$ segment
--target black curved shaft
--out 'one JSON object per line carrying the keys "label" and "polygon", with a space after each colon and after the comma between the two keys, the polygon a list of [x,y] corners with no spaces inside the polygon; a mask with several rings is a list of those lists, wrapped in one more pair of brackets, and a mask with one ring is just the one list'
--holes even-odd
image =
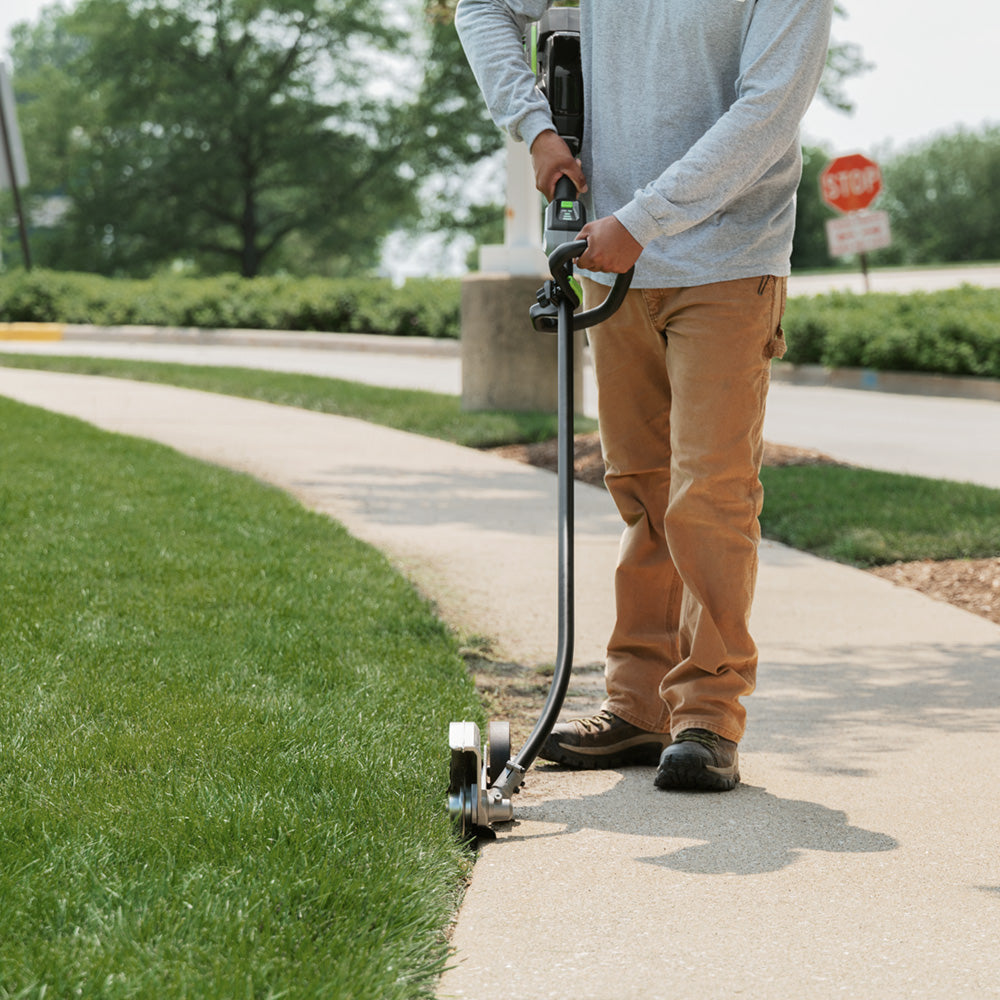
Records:
{"label": "black curved shaft", "polygon": [[573,331],[607,318],[619,307],[631,282],[634,269],[618,277],[604,304],[574,317],[574,309],[579,300],[569,281],[573,268],[572,261],[586,250],[586,240],[561,245],[549,258],[552,276],[564,293],[559,303],[557,335],[558,366],[557,371],[558,487],[558,639],[555,671],[543,710],[524,746],[505,768],[495,785],[508,797],[522,784],[524,774],[534,761],[557,720],[571,679],[574,644],[575,607],[574,556],[574,352]]}
{"label": "black curved shaft", "polygon": [[524,746],[514,759],[515,765],[526,770],[532,764],[558,717],[570,680],[573,656],[575,594],[574,585],[574,477],[573,470],[574,448],[573,420],[574,412],[573,359],[573,301],[564,298],[559,307],[557,336],[558,430],[558,638],[555,672],[543,710]]}

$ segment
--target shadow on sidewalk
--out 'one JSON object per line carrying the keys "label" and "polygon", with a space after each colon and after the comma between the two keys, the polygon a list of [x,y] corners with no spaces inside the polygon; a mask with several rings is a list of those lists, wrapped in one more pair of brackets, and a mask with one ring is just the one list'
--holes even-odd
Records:
{"label": "shadow on sidewalk", "polygon": [[[288,485],[293,493],[310,495],[312,504],[331,500],[330,509],[336,509],[346,496],[361,502],[366,519],[376,524],[417,527],[447,525],[468,527],[487,535],[496,529],[555,540],[557,523],[556,477],[547,471],[510,460],[503,460],[465,448],[461,453],[462,467],[406,469],[385,468],[385,459],[375,452],[369,464],[337,464],[315,469],[309,479],[295,479]],[[616,545],[620,534],[620,521],[607,494],[597,487],[577,485],[576,528],[578,535],[599,535]],[[443,454],[458,447],[434,441],[421,446]]]}
{"label": "shadow on sidewalk", "polygon": [[[688,874],[753,875],[788,868],[807,852],[861,854],[893,851],[900,846],[893,836],[850,824],[847,811],[803,799],[782,797],[752,783],[778,767],[784,775],[799,773],[792,786],[808,787],[810,775],[833,786],[848,810],[855,797],[852,787],[870,795],[875,784],[883,795],[905,794],[906,778],[923,759],[937,760],[942,739],[973,766],[1000,730],[1000,674],[997,649],[970,644],[923,643],[911,645],[898,642],[883,646],[783,647],[781,660],[763,668],[757,693],[749,700],[750,724],[742,749],[745,783],[725,795],[663,792],[654,788],[652,768],[632,768],[614,772],[579,772],[542,764],[536,768],[542,797],[524,800],[516,811],[518,822],[499,841],[558,837],[592,829],[625,836],[626,843],[635,843],[635,861]],[[962,733],[961,745],[949,734]]]}
{"label": "shadow on sidewalk", "polygon": [[862,778],[872,776],[896,755],[907,752],[933,734],[959,730],[967,734],[995,734],[1000,732],[1000,648],[974,644],[916,643],[894,642],[824,649],[786,646],[780,651],[781,661],[761,664],[756,693],[748,700],[749,724],[743,748],[747,753],[768,752],[790,758],[790,768],[815,774]]}
{"label": "shadow on sidewalk", "polygon": [[[666,792],[653,788],[651,768],[635,768],[616,774],[613,786],[600,794],[548,800],[520,808],[517,818],[545,825],[548,829],[519,839],[516,824],[497,841],[567,835],[585,830],[600,830],[637,837],[639,850],[648,851],[650,839],[663,840],[662,852],[639,854],[636,861],[689,874],[754,875],[790,867],[806,851],[851,854],[887,852],[900,846],[893,837],[849,824],[846,813],[814,802],[782,798],[760,787],[742,784],[726,795]],[[545,769],[546,775],[567,774],[559,768]],[[559,831],[551,829],[551,824],[559,824]]]}

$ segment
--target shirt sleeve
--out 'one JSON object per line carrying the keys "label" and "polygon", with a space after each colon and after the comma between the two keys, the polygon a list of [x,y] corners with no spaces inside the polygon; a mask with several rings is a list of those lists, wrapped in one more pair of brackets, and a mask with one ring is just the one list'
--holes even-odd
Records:
{"label": "shirt sleeve", "polygon": [[755,184],[799,141],[800,123],[814,96],[825,65],[834,0],[758,0],[742,50],[735,101],[716,123],[681,157],[614,214],[643,247],[657,237],[674,235],[705,221]]}
{"label": "shirt sleeve", "polygon": [[464,49],[493,120],[514,138],[530,145],[541,131],[554,128],[548,103],[536,86],[535,77],[526,57],[523,40],[528,23],[542,18],[552,0],[461,0],[455,14],[455,24]]}

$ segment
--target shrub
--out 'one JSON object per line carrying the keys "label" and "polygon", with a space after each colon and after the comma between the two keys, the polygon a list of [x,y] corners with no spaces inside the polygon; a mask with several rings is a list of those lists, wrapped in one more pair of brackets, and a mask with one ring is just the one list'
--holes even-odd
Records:
{"label": "shrub", "polygon": [[[0,277],[0,321],[89,323],[96,325],[139,325],[368,333],[457,339],[460,333],[460,291],[458,279],[411,279],[398,289],[385,279],[298,279],[282,276],[247,279],[231,276],[202,279],[169,275],[147,280],[110,279],[94,275],[45,271],[21,272]],[[784,324],[788,339],[787,362],[1000,378],[1000,290],[965,286],[935,293],[857,295],[843,292],[789,299]]]}
{"label": "shrub", "polygon": [[146,280],[110,279],[94,275],[41,271],[11,273],[0,278],[0,321],[87,323],[101,326],[136,325],[199,327],[214,329],[238,328],[371,333],[456,339],[459,335],[459,284],[457,280],[417,279],[397,288],[387,280],[268,277],[250,279],[228,276],[206,279],[168,276]]}
{"label": "shrub", "polygon": [[1000,378],[1000,290],[964,286],[941,292],[904,295],[885,293],[861,295],[840,292],[817,296],[790,299],[783,324],[788,337],[787,362],[820,364],[831,367],[865,367],[880,370],[906,371]]}

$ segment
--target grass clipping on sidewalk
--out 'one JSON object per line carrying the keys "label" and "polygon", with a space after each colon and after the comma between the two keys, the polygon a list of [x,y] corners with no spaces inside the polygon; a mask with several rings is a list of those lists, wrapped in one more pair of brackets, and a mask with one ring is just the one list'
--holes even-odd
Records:
{"label": "grass clipping on sidewalk", "polygon": [[469,858],[453,839],[445,807],[447,722],[482,712],[454,640],[425,603],[379,554],[277,490],[236,474],[189,460],[159,445],[103,433],[78,422],[0,399],[0,606],[0,996],[200,997],[317,996],[400,998],[430,995],[446,956],[445,932]]}

